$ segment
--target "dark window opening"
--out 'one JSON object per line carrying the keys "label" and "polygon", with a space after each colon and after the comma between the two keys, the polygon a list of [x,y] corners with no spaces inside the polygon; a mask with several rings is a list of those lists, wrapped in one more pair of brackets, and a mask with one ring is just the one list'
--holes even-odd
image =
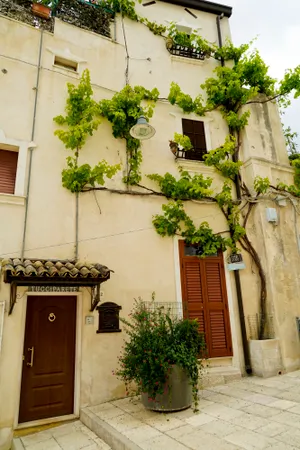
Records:
{"label": "dark window opening", "polygon": [[183,134],[189,137],[192,145],[193,146],[193,150],[185,152],[183,157],[186,159],[204,161],[204,155],[207,154],[207,148],[205,134],[204,124],[202,121],[198,121],[186,119],[182,119],[182,124]]}
{"label": "dark window opening", "polygon": [[59,67],[77,72],[78,70],[78,63],[74,61],[63,58],[64,57],[55,56],[54,61],[54,65]]}
{"label": "dark window opening", "polygon": [[[184,256],[202,256],[203,254],[203,246],[202,248],[201,244],[186,244],[185,242],[184,247]],[[210,257],[215,257],[219,256],[218,253],[217,253],[210,255]]]}

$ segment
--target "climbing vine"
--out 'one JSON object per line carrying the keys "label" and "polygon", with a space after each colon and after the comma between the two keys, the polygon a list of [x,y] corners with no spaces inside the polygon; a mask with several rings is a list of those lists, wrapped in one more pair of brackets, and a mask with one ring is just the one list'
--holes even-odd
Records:
{"label": "climbing vine", "polygon": [[164,215],[156,215],[153,220],[153,224],[158,234],[162,236],[171,236],[178,235],[184,238],[187,244],[200,244],[201,248],[201,256],[203,257],[216,254],[219,250],[224,251],[228,246],[232,247],[232,242],[230,238],[226,239],[219,234],[214,234],[208,223],[206,222],[201,223],[198,228],[184,210],[183,202],[178,200],[176,201],[171,201],[167,204],[162,206]]}
{"label": "climbing vine", "polygon": [[85,70],[77,87],[68,82],[68,96],[65,110],[66,116],[59,115],[54,118],[54,122],[64,128],[55,131],[55,135],[62,141],[66,148],[71,150],[74,156],[69,156],[66,158],[67,168],[62,171],[62,182],[63,186],[73,192],[81,192],[86,185],[95,186],[96,183],[101,185],[105,185],[105,177],[112,178],[120,169],[120,165],[111,166],[104,160],[100,162],[93,168],[88,164],[78,165],[79,154],[85,144],[88,137],[93,135],[100,125],[100,121],[98,117],[98,104],[92,99],[93,92],[91,87],[89,71]]}
{"label": "climbing vine", "polygon": [[111,100],[101,100],[98,106],[100,115],[106,118],[112,125],[113,137],[118,138],[125,139],[126,143],[126,148],[128,159],[128,168],[127,173],[123,180],[127,185],[134,185],[139,183],[141,179],[140,166],[142,159],[141,144],[140,140],[133,138],[130,134],[130,129],[134,126],[141,115],[148,121],[152,116],[154,107],[159,95],[159,91],[155,88],[151,91],[139,86],[132,87],[127,85],[119,92],[114,95]]}
{"label": "climbing vine", "polygon": [[[300,197],[300,159],[297,154],[290,158],[295,171],[294,184],[289,186],[282,183],[272,186],[268,179],[257,177],[252,186],[247,186],[242,176],[240,154],[242,143],[243,130],[247,127],[250,115],[248,105],[252,103],[287,102],[289,94],[293,92],[295,98],[300,96],[300,66],[288,71],[279,83],[268,74],[268,68],[257,51],[250,51],[250,44],[235,47],[228,41],[221,49],[207,42],[195,33],[188,35],[179,32],[174,24],[167,28],[139,17],[135,11],[133,0],[111,0],[109,4],[115,11],[144,24],[154,33],[166,37],[167,47],[174,44],[196,48],[207,57],[213,57],[221,61],[222,65],[216,68],[213,75],[201,85],[201,92],[194,98],[183,92],[177,83],[171,84],[168,100],[171,105],[177,105],[185,114],[193,113],[201,117],[214,110],[220,113],[228,125],[228,134],[223,145],[209,152],[204,161],[206,165],[213,167],[224,177],[223,185],[217,194],[212,187],[213,179],[198,175],[191,176],[188,172],[181,170],[178,178],[170,174],[151,174],[147,177],[158,185],[159,191],[140,185],[142,154],[140,141],[130,136],[130,130],[142,114],[148,120],[152,117],[155,104],[160,95],[156,88],[151,91],[141,86],[126,86],[109,100],[93,101],[88,70],[84,72],[78,87],[68,84],[68,96],[65,116],[53,118],[57,124],[65,128],[54,132],[69,150],[73,151],[73,156],[67,158],[67,168],[62,171],[63,186],[74,192],[78,192],[103,186],[106,178],[112,178],[119,169],[120,165],[110,166],[104,159],[92,169],[88,164],[78,165],[79,154],[87,139],[98,129],[101,117],[111,122],[113,137],[126,140],[127,170],[123,180],[126,185],[137,186],[140,191],[120,190],[110,190],[115,192],[136,195],[160,195],[168,199],[168,203],[162,206],[162,214],[156,214],[153,218],[153,226],[160,236],[180,235],[187,243],[200,245],[203,256],[212,255],[227,248],[236,254],[241,248],[249,253],[257,268],[261,283],[260,294],[260,311],[262,320],[258,337],[263,338],[267,299],[266,276],[258,253],[247,235],[247,225],[250,216],[261,197],[278,191],[288,196]],[[202,202],[206,201],[218,205],[227,221],[228,229],[221,234],[215,234],[206,221],[197,226],[185,210],[186,201]],[[184,151],[192,151],[191,143],[187,136],[176,134],[170,144],[175,153],[179,147]],[[225,67],[223,62],[231,59],[231,64]],[[232,195],[235,186],[237,197]]]}
{"label": "climbing vine", "polygon": [[[222,193],[216,195],[219,205],[227,220],[232,241],[234,244],[239,243],[243,249],[249,253],[257,267],[261,282],[260,299],[260,312],[261,320],[259,332],[259,337],[262,338],[264,334],[267,294],[265,273],[259,256],[248,237],[246,231],[246,225],[260,195],[273,191],[281,191],[298,197],[300,193],[300,160],[296,156],[291,163],[295,170],[294,186],[287,186],[281,183],[272,187],[269,180],[257,178],[253,186],[248,187],[242,177],[241,170],[242,163],[239,158],[242,141],[241,131],[247,126],[250,112],[244,108],[250,103],[262,103],[278,99],[282,102],[287,101],[287,97],[293,90],[295,99],[300,95],[300,66],[293,70],[287,71],[283,80],[276,84],[276,80],[268,75],[268,68],[257,51],[249,52],[249,46],[242,46],[237,49],[227,43],[227,48],[219,50],[219,55],[223,58],[226,52],[233,60],[233,65],[229,67],[221,66],[214,70],[214,77],[208,78],[201,86],[202,91],[206,93],[206,104],[200,94],[194,100],[190,95],[183,93],[177,84],[172,83],[169,95],[169,102],[178,106],[186,113],[194,113],[201,116],[208,110],[219,110],[228,125],[229,133],[223,146],[215,150],[210,151],[205,160],[205,164],[215,167],[223,176],[235,183],[237,194],[237,205],[232,200],[229,184],[224,184]],[[238,251],[236,246],[232,251]]]}

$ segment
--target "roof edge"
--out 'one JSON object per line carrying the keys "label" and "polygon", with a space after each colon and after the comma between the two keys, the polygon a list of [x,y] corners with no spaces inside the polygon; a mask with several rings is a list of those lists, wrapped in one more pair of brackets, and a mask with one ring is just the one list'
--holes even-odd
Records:
{"label": "roof edge", "polygon": [[193,8],[193,9],[213,14],[218,15],[224,14],[224,16],[229,18],[232,14],[232,7],[208,1],[202,0],[161,0],[164,2],[173,4],[185,7]]}

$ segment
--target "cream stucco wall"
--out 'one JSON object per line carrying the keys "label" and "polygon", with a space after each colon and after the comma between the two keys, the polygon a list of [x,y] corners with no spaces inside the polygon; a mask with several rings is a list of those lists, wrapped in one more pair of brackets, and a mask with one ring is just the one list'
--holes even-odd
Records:
{"label": "cream stucco wall", "polygon": [[[124,38],[120,22],[117,18],[115,42],[56,20],[54,35],[44,31],[42,38],[42,52],[35,127],[31,182],[25,250],[25,257],[58,258],[72,258],[74,254],[75,226],[75,197],[61,186],[61,174],[68,152],[53,134],[55,127],[53,117],[63,112],[67,95],[66,82],[76,83],[85,67],[90,70],[95,99],[109,98],[125,85],[125,57]],[[163,201],[157,197],[147,199],[96,192],[101,214],[92,193],[81,194],[79,201],[79,258],[102,263],[114,270],[110,281],[102,286],[103,301],[113,301],[122,306],[122,315],[126,316],[132,307],[133,299],[140,296],[149,301],[154,290],[159,301],[181,301],[178,287],[177,244],[173,240],[160,238],[154,231],[151,221],[152,215],[159,212]],[[1,73],[0,103],[8,105],[7,110],[0,113],[0,128],[7,138],[28,142],[27,149],[31,140],[38,58],[41,32],[26,25],[1,17],[0,22],[0,37],[2,44],[1,66],[7,70],[6,74]],[[169,56],[162,39],[153,35],[146,27],[126,19],[124,23],[127,43],[131,58],[129,62],[129,81],[131,85],[139,84],[151,89],[157,86],[161,97],[167,97],[171,81],[176,81],[193,95],[198,93],[199,86],[218,64],[211,61],[193,62]],[[89,314],[90,299],[86,289],[82,289],[82,312],[80,348],[81,357],[79,362],[80,407],[123,396],[124,388],[112,375],[123,340],[123,334],[97,334],[97,313],[94,325],[84,325],[84,317]],[[17,422],[25,320],[26,312],[25,289],[20,289],[20,297],[11,316],[7,316],[9,285],[1,284],[0,299],[6,302],[2,352],[0,356],[0,448],[6,448],[10,435]],[[152,124],[156,129],[156,136],[143,144],[142,173],[177,173],[178,168],[168,147],[168,141],[176,131],[181,133],[181,111],[165,102],[158,102]],[[104,157],[111,164],[122,163],[122,170],[108,185],[121,188],[126,159],[124,142],[113,138],[110,124],[104,120],[97,132],[88,142],[80,157],[81,162],[96,163]],[[0,194],[2,200],[0,229],[2,257],[20,255],[25,207],[23,200],[14,205],[12,199]],[[225,139],[226,128],[218,113],[204,119],[209,148],[215,148]],[[144,16],[180,21],[184,13],[183,8],[158,2],[153,9],[138,6]],[[192,205],[189,210],[196,220],[209,220],[216,232],[227,229],[219,210],[209,204],[200,209]],[[201,33],[211,41],[217,41],[215,16],[197,11],[198,19],[188,18],[194,26],[201,27]],[[234,350],[233,365],[240,367],[239,342],[239,329],[233,286],[229,288]],[[53,66],[54,55],[78,61],[79,74]],[[228,20],[224,18],[222,25],[224,36],[229,36]],[[24,183],[28,174],[28,149],[27,166],[23,174]],[[199,170],[200,166],[196,164],[193,170]],[[232,276],[227,274],[230,285]]]}
{"label": "cream stucco wall", "polygon": [[[66,82],[76,83],[85,67],[90,70],[95,99],[109,98],[125,85],[126,54],[121,23],[117,18],[115,42],[56,20],[54,35],[43,32],[42,56],[35,128],[31,183],[24,257],[39,258],[73,258],[75,241],[75,196],[61,186],[61,172],[65,165],[65,158],[69,154],[54,134],[53,116],[63,113],[67,94]],[[176,240],[160,237],[155,233],[151,221],[152,216],[160,211],[163,200],[155,197],[143,198],[100,192],[79,194],[79,259],[99,262],[114,270],[110,280],[102,286],[103,300],[115,302],[122,306],[121,314],[127,316],[135,298],[140,296],[149,301],[154,290],[159,301],[180,302],[179,266]],[[23,158],[27,163],[22,175],[25,186],[28,173],[28,153],[31,139],[38,57],[41,34],[39,30],[0,16],[1,67],[8,71],[1,74],[0,104],[7,107],[0,110],[0,127],[6,138],[23,142],[27,152]],[[195,97],[199,92],[199,85],[210,75],[218,63],[212,60],[196,61],[169,56],[162,39],[154,35],[144,26],[125,19],[124,23],[129,54],[129,81],[131,85],[142,85],[150,89],[157,86],[161,97],[167,97],[171,81],[177,81],[183,89]],[[81,356],[77,363],[80,395],[77,399],[81,407],[124,395],[124,388],[112,375],[124,337],[123,333],[112,334],[97,334],[97,313],[94,325],[85,325],[84,316],[89,315],[90,299],[87,290],[82,288],[82,318],[78,325],[81,329],[77,344]],[[281,297],[285,295],[277,275],[279,270],[285,282],[288,275],[288,262],[283,270],[277,247],[273,249],[274,240],[282,240],[287,253],[291,250],[293,257],[292,263],[295,277],[299,257],[292,225],[292,208],[281,210],[279,227],[288,227],[289,231],[285,236],[274,236],[270,225],[265,224],[264,211],[258,210],[250,226],[250,233],[261,249],[263,262],[269,266],[268,273],[276,278],[276,285],[269,281],[272,295],[277,300],[273,311],[286,315],[277,320],[278,336],[285,340],[284,331],[289,325],[291,332],[281,349],[288,369],[299,366],[300,351],[297,346],[295,330],[291,328],[292,318],[298,311],[295,282],[290,280],[290,295],[293,311],[287,301],[281,306]],[[12,315],[8,317],[9,286],[0,283],[0,301],[6,302],[2,350],[0,354],[0,450],[6,450],[12,430],[17,423],[26,305],[26,289],[22,289]],[[151,124],[157,129],[154,138],[143,143],[142,174],[170,172],[176,174],[180,164],[192,172],[213,176],[216,190],[222,180],[214,171],[197,162],[176,162],[168,147],[168,140],[173,137],[175,131],[181,132],[182,111],[164,101],[158,101]],[[279,131],[271,150],[270,134],[277,133],[277,114],[271,106],[267,137],[266,124],[254,115],[245,140],[244,156],[246,177],[267,173],[275,176],[279,169],[291,177],[290,171]],[[21,196],[8,198],[0,194],[0,257],[20,256],[25,208]],[[80,154],[80,162],[87,162],[92,165],[104,158],[111,164],[121,163],[124,171],[126,159],[124,142],[113,138],[110,124],[104,120]],[[231,365],[242,370],[243,361],[238,312],[233,274],[226,270],[226,276],[234,354]],[[228,227],[218,208],[212,205],[191,205],[186,207],[196,222],[208,221],[215,232],[224,232]],[[258,290],[257,278],[253,275],[249,258],[245,255],[247,269],[241,272],[246,315],[255,313]],[[208,148],[212,149],[222,144],[227,133],[226,125],[218,112],[213,112],[204,118]],[[158,2],[152,7],[136,6],[141,14],[153,20],[181,20],[185,13],[182,7]],[[201,28],[201,34],[212,42],[217,41],[215,16],[197,11],[197,20],[188,15],[186,20]],[[53,66],[54,54],[79,62],[79,74]],[[122,188],[122,170],[107,186]],[[221,20],[224,38],[230,35],[228,19]],[[265,146],[264,161],[261,161],[261,142],[255,140],[259,134]],[[151,182],[144,177],[143,182],[151,187]],[[290,350],[290,343],[295,343],[295,349]],[[254,139],[256,152],[252,149]],[[95,201],[96,196],[102,212]]]}

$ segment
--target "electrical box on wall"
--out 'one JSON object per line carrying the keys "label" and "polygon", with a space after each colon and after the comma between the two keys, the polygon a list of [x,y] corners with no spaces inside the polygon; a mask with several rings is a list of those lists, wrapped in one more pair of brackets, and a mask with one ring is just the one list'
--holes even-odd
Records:
{"label": "electrical box on wall", "polygon": [[266,211],[267,221],[271,223],[277,223],[278,219],[277,210],[274,208],[266,208]]}

